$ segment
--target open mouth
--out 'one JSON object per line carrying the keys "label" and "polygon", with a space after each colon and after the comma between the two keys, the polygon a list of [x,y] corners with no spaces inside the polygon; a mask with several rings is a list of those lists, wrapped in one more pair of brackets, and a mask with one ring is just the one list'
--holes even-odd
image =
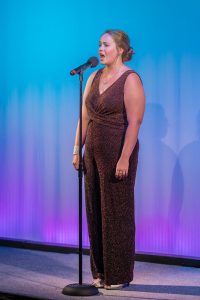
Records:
{"label": "open mouth", "polygon": [[100,55],[100,59],[104,59],[105,57],[105,55],[101,53],[98,55]]}

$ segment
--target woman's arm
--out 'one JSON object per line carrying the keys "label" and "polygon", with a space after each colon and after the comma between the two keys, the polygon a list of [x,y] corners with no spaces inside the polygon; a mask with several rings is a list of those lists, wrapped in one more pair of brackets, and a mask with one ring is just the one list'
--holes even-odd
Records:
{"label": "woman's arm", "polygon": [[[90,76],[87,81],[83,96],[82,113],[82,143],[81,148],[85,143],[86,136],[88,124],[89,119],[86,106],[85,103],[85,101],[88,95],[91,88],[92,82],[97,71],[94,71]],[[72,163],[75,169],[78,170],[79,168],[79,144],[80,128],[79,119],[78,122],[76,132],[74,148],[73,155]]]}
{"label": "woman's arm", "polygon": [[139,129],[143,118],[145,106],[145,97],[143,87],[141,81],[139,77],[136,73],[132,73],[127,77],[124,88],[124,99],[126,111],[128,122],[128,126],[126,131],[124,143],[122,151],[120,158],[116,167],[116,177],[121,178],[128,175],[129,159],[132,152],[136,144],[138,136]]}
{"label": "woman's arm", "polygon": [[[96,71],[92,73],[88,79],[86,85],[83,96],[82,116],[82,146],[84,145],[86,137],[87,128],[89,119],[88,116],[87,109],[85,103],[85,101],[89,93],[91,86],[92,82],[97,71]],[[79,142],[80,126],[80,122],[78,119],[78,122],[76,132],[75,141],[74,145],[79,147]]]}

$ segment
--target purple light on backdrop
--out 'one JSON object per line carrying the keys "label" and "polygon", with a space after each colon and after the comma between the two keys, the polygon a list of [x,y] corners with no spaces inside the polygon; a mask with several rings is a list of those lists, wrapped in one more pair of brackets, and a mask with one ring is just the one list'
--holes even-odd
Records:
{"label": "purple light on backdrop", "polygon": [[[73,12],[77,3],[61,1],[59,6],[56,1],[44,1],[40,2],[14,1],[0,2],[0,28],[4,29],[2,33],[2,47],[0,47],[0,121],[0,237],[78,246],[78,177],[71,164],[74,139],[78,116],[78,82],[66,75],[66,70],[73,68],[72,62],[80,58],[80,51],[87,58],[97,52],[99,36],[107,27],[106,18],[102,18],[102,12],[92,14],[84,2],[78,14],[83,27],[76,26],[70,27],[73,21]],[[173,6],[173,14],[171,14],[171,1],[157,1],[156,10],[150,1],[142,0],[138,2],[129,1],[130,8],[126,13],[126,18],[115,19],[122,12],[114,1],[105,2],[109,12],[109,20],[119,28],[126,29],[137,52],[130,66],[140,74],[143,80],[147,102],[147,108],[140,135],[140,154],[135,193],[136,223],[136,251],[140,252],[173,255],[177,255],[200,258],[200,221],[198,212],[200,207],[199,194],[200,162],[199,158],[200,148],[200,88],[199,81],[200,75],[199,36],[195,33],[199,25],[199,3],[195,2],[191,6],[183,0],[179,4]],[[85,207],[83,207],[83,247],[89,247]],[[85,34],[90,28],[90,41],[85,41]],[[95,27],[90,27],[96,21],[98,13],[100,21]],[[151,24],[146,31],[146,24]]]}

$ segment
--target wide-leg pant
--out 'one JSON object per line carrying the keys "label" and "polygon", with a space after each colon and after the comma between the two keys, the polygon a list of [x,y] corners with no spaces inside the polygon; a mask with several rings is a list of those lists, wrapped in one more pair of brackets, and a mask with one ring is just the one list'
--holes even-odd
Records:
{"label": "wide-leg pant", "polygon": [[99,124],[94,121],[89,121],[85,144],[85,149],[83,158],[84,168],[85,198],[88,229],[90,244],[90,261],[93,278],[99,277],[104,278],[106,284],[119,284],[133,281],[133,276],[135,249],[135,229],[134,206],[134,187],[138,157],[139,144],[138,141],[129,159],[129,172],[127,178],[119,180],[115,176],[116,165],[120,157],[124,141],[125,131]]}

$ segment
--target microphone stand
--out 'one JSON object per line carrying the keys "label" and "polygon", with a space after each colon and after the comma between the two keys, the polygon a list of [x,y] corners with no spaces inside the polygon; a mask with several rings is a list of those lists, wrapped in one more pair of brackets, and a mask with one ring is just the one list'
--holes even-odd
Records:
{"label": "microphone stand", "polygon": [[82,228],[82,185],[83,169],[82,148],[82,89],[83,75],[83,71],[82,69],[79,73],[80,93],[80,109],[79,107],[80,114],[79,121],[80,119],[79,126],[80,130],[79,135],[79,168],[78,172],[79,182],[79,283],[71,284],[68,285],[63,288],[62,292],[64,295],[81,296],[93,296],[97,294],[98,294],[98,289],[94,286],[87,284],[83,284],[82,281]]}

